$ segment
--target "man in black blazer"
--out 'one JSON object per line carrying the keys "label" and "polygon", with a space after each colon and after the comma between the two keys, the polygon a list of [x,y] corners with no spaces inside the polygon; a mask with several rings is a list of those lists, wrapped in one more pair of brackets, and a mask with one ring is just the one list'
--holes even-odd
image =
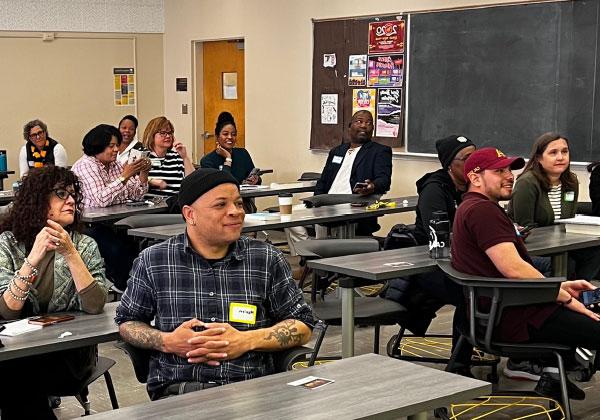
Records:
{"label": "man in black blazer", "polygon": [[[329,154],[320,179],[316,185],[315,195],[322,194],[347,194],[356,193],[361,195],[378,194],[385,194],[389,189],[391,184],[392,162],[392,151],[390,147],[376,143],[371,140],[374,128],[373,117],[369,111],[361,110],[353,115],[348,129],[349,143],[344,143],[332,149]],[[372,218],[359,223],[356,231],[357,235],[370,235],[379,229],[376,218]]]}

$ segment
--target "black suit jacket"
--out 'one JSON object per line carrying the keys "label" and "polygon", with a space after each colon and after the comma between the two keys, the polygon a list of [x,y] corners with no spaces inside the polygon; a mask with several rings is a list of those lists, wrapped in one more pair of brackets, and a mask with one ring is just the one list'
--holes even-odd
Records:
{"label": "black suit jacket", "polygon": [[[354,161],[350,177],[350,188],[352,189],[357,182],[363,182],[367,179],[374,183],[375,187],[374,193],[379,194],[385,194],[390,188],[391,184],[392,162],[392,151],[390,147],[370,141],[362,145]],[[338,163],[333,163],[333,158],[338,155],[343,159],[350,147],[350,143],[344,143],[330,150],[324,169],[321,176],[316,185],[315,195],[328,193],[339,170],[342,162]]]}

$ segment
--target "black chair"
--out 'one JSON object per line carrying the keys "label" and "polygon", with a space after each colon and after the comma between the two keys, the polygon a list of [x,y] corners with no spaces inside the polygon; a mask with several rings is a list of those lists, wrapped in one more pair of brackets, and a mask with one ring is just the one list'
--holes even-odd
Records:
{"label": "black chair", "polygon": [[[544,358],[556,358],[560,377],[563,408],[567,419],[571,418],[570,402],[567,390],[567,377],[562,355],[574,352],[574,348],[565,345],[554,343],[510,343],[499,341],[494,336],[495,329],[500,321],[505,308],[513,306],[522,306],[546,303],[555,303],[558,292],[563,278],[523,279],[489,278],[464,274],[454,269],[449,260],[438,260],[438,265],[447,275],[451,279],[462,286],[466,297],[469,316],[468,331],[464,331],[446,368],[447,372],[452,370],[457,351],[465,340],[488,353],[503,357],[539,359]],[[478,309],[479,298],[486,298],[490,300],[490,312],[483,312]]]}
{"label": "black chair", "polygon": [[[149,373],[149,364],[152,351],[147,349],[136,347],[127,342],[119,341],[116,346],[125,352],[131,360],[136,378],[141,383],[146,383]],[[313,354],[313,349],[303,346],[299,346],[277,352],[273,352],[275,371],[277,373],[286,371],[291,369],[294,364],[300,361],[305,362],[309,362],[309,355]]]}
{"label": "black chair", "polygon": [[590,215],[594,215],[592,209],[592,203],[590,202],[578,202],[576,208],[576,214]]}
{"label": "black chair", "polygon": [[[355,324],[374,327],[373,353],[379,354],[380,325],[396,325],[406,312],[406,307],[390,300],[373,297],[355,297]],[[301,241],[295,244],[297,253],[301,256],[303,265],[310,259],[325,258],[374,252],[379,250],[379,242],[375,239],[367,238],[359,239],[326,239]],[[339,285],[348,286],[347,282],[351,282],[351,286],[371,285],[372,281],[341,277],[332,278],[315,270],[313,274],[311,293],[311,302],[315,315],[327,325],[341,325],[341,300],[337,298],[325,297],[324,290],[332,280],[338,281]],[[299,286],[303,287],[309,270],[305,269]],[[317,289],[322,289],[322,301],[317,301]],[[320,342],[315,344],[315,354],[319,354]]]}
{"label": "black chair", "polygon": [[115,361],[109,358],[99,356],[95,367],[86,378],[85,377],[77,387],[77,391],[74,393],[65,393],[60,395],[56,395],[57,397],[74,396],[82,406],[84,410],[84,416],[91,415],[89,398],[89,390],[88,386],[98,379],[100,376],[104,376],[111,404],[113,409],[118,409],[119,407],[111,376],[109,372],[110,368],[115,365]]}
{"label": "black chair", "polygon": [[321,176],[321,173],[313,172],[303,172],[298,180],[299,181],[312,181],[319,180]]}

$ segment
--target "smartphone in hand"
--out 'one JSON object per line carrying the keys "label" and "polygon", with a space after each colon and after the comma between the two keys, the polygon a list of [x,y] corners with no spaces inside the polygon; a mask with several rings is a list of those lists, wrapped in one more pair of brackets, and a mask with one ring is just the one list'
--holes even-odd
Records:
{"label": "smartphone in hand", "polygon": [[580,299],[583,304],[587,308],[596,312],[600,312],[600,288],[598,288],[593,290],[589,290],[581,292]]}
{"label": "smartphone in hand", "polygon": [[369,184],[366,182],[357,182],[354,187],[353,190],[354,191],[358,189],[362,189],[367,188]]}

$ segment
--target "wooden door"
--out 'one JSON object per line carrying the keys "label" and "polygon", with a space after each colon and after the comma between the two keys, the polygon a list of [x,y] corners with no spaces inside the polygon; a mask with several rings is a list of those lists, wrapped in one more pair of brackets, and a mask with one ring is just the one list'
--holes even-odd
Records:
{"label": "wooden door", "polygon": [[[228,40],[224,41],[203,42],[203,89],[204,111],[204,129],[213,135],[204,140],[204,155],[215,149],[215,141],[214,130],[218,116],[223,110],[231,113],[235,119],[237,130],[237,147],[245,147],[245,109],[244,86],[244,58],[243,41],[237,40]],[[237,99],[224,99],[224,73],[237,73]],[[233,89],[229,88],[230,95]]]}

